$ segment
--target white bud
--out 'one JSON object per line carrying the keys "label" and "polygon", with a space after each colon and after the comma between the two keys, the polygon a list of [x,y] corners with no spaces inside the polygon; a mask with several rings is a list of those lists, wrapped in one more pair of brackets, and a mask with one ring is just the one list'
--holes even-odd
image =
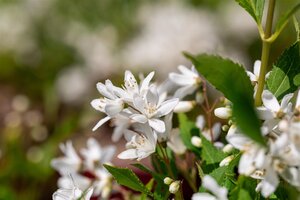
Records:
{"label": "white bud", "polygon": [[228,166],[230,162],[234,159],[234,155],[231,155],[227,157],[222,160],[219,165],[220,167],[224,166]]}
{"label": "white bud", "polygon": [[165,178],[164,179],[164,184],[169,185],[174,181],[174,180],[168,177],[167,177]]}
{"label": "white bud", "polygon": [[222,150],[224,153],[228,153],[233,152],[231,151],[235,148],[230,144],[228,144],[224,146]]}
{"label": "white bud", "polygon": [[216,116],[222,119],[228,119],[230,116],[231,118],[232,112],[231,108],[225,107],[221,107],[214,110],[215,117]]}
{"label": "white bud", "polygon": [[196,95],[196,101],[198,104],[202,104],[204,101],[204,97],[202,92],[197,92]]}
{"label": "white bud", "polygon": [[200,147],[202,147],[202,139],[201,138],[197,136],[193,136],[191,139],[191,143],[195,146],[199,148]]}
{"label": "white bud", "polygon": [[227,132],[229,130],[229,126],[227,125],[223,125],[222,127],[222,131]]}
{"label": "white bud", "polygon": [[177,193],[179,189],[180,185],[180,181],[175,181],[171,183],[169,187],[169,192],[173,194]]}
{"label": "white bud", "polygon": [[195,102],[193,101],[180,101],[176,106],[174,109],[174,112],[177,113],[183,113],[191,111],[194,107],[195,106]]}

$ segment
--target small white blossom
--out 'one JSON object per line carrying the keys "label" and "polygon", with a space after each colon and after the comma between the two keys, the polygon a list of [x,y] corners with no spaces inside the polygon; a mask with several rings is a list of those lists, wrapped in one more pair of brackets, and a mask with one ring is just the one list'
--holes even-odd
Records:
{"label": "small white blossom", "polygon": [[182,73],[175,73],[173,72],[169,74],[169,77],[171,81],[180,86],[180,88],[175,92],[174,96],[179,98],[181,99],[186,96],[193,93],[199,86],[201,82],[201,79],[198,72],[193,65],[191,69],[189,69],[181,64],[179,67],[178,65],[178,70]]}
{"label": "small white blossom", "polygon": [[192,136],[191,141],[192,145],[194,145],[194,146],[199,148],[202,147],[202,139],[198,136]]}
{"label": "small white blossom", "polygon": [[227,107],[219,107],[221,108],[216,108],[214,111],[215,116],[216,116],[222,119],[227,119],[231,117],[232,116],[232,112],[231,108]]}
{"label": "small white blossom", "polygon": [[183,113],[188,112],[192,110],[196,104],[196,102],[194,101],[179,101],[179,102],[174,109],[174,112],[177,113]]}
{"label": "small white blossom", "polygon": [[181,182],[177,180],[177,181],[172,182],[169,186],[169,192],[173,194],[177,193],[180,187],[181,183]]}

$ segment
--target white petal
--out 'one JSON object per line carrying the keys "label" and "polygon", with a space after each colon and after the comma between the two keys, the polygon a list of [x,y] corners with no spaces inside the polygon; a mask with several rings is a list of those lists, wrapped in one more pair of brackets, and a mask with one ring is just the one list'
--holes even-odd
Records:
{"label": "white petal", "polygon": [[95,99],[90,102],[92,103],[90,103],[93,108],[101,112],[104,112],[105,103],[104,103],[103,99]]}
{"label": "white petal", "polygon": [[169,76],[170,80],[179,85],[183,86],[187,85],[191,85],[195,84],[195,80],[188,76],[183,75],[175,73],[170,73]]}
{"label": "white petal", "polygon": [[158,132],[162,133],[165,132],[165,124],[162,120],[156,119],[149,119],[149,124],[152,128]]}
{"label": "white petal", "polygon": [[196,74],[191,70],[186,67],[187,66],[180,65],[179,64],[178,69],[182,74],[192,77],[190,78],[195,77],[198,75]]}
{"label": "white petal", "polygon": [[205,119],[203,115],[199,115],[196,120],[196,126],[201,130],[203,130],[205,126]]}
{"label": "white petal", "polygon": [[137,122],[142,123],[146,123],[148,121],[147,117],[143,116],[145,115],[139,114],[134,114],[130,116],[131,119]]}
{"label": "white petal", "polygon": [[279,183],[279,179],[276,173],[273,169],[269,168],[267,171],[264,181],[263,179],[258,185],[256,189],[257,191],[261,191],[262,195],[266,198],[270,196],[276,189]]}
{"label": "white petal", "polygon": [[106,117],[102,119],[93,127],[92,131],[95,131],[96,130],[105,123],[111,119],[111,117],[107,116]]}
{"label": "white petal", "polygon": [[276,112],[280,110],[280,106],[277,99],[276,98],[270,91],[266,90],[264,90],[262,94],[262,100],[265,107],[274,112]]}
{"label": "white petal", "polygon": [[257,81],[257,77],[251,72],[247,71],[246,72],[251,81],[253,82]]}
{"label": "white petal", "polygon": [[97,89],[101,95],[102,94],[105,98],[106,97],[110,99],[114,99],[116,97],[111,93],[109,92],[104,84],[100,82],[101,83],[97,83],[96,88],[97,86]]}
{"label": "white petal", "polygon": [[150,88],[147,93],[146,96],[147,102],[151,104],[152,105],[156,105],[158,104],[159,96],[157,91],[155,87],[150,87]]}
{"label": "white petal", "polygon": [[155,73],[153,72],[152,72],[148,74],[146,78],[142,81],[140,89],[141,93],[142,92],[148,89],[150,82],[152,79]]}
{"label": "white petal", "polygon": [[284,96],[281,102],[281,109],[284,110],[287,108],[290,101],[293,96],[292,92],[291,94],[288,94]]}
{"label": "white petal", "polygon": [[134,107],[141,112],[144,113],[144,112],[146,105],[145,105],[146,103],[144,99],[138,95],[134,95],[133,100]]}
{"label": "white petal", "polygon": [[195,105],[193,101],[180,101],[176,106],[174,109],[174,112],[177,113],[183,113],[188,112],[192,110],[194,106]]}
{"label": "white petal", "polygon": [[196,85],[188,85],[184,86],[176,90],[175,94],[174,92],[174,97],[180,98],[181,99],[188,95],[192,94],[193,93],[194,93],[198,86]]}
{"label": "white petal", "polygon": [[103,156],[101,158],[101,162],[103,163],[107,163],[111,161],[116,151],[116,150],[115,146],[107,146],[109,147],[105,147],[103,150]]}
{"label": "white petal", "polygon": [[170,113],[175,107],[178,104],[179,100],[178,98],[173,98],[175,99],[170,99],[166,101],[165,100],[157,110],[157,112],[155,116],[157,117],[161,117],[166,115]]}
{"label": "white petal", "polygon": [[275,117],[273,112],[270,110],[264,107],[257,107],[257,113],[260,119],[265,120],[269,120],[274,118]]}
{"label": "white petal", "polygon": [[214,111],[215,116],[216,116],[222,119],[228,119],[230,116],[231,118],[232,112],[231,108],[225,107],[219,107],[221,108],[216,108]]}
{"label": "white petal", "polygon": [[261,66],[261,61],[260,60],[256,60],[254,64],[254,68],[253,71],[255,76],[258,77],[259,77],[260,70]]}
{"label": "white petal", "polygon": [[121,101],[114,101],[113,103],[109,104],[108,103],[105,107],[105,112],[107,115],[112,117],[118,114],[123,110],[124,106],[123,102]]}
{"label": "white petal", "polygon": [[137,152],[135,149],[129,149],[127,150],[126,150],[120,153],[117,157],[120,159],[134,159],[138,157]]}
{"label": "white petal", "polygon": [[206,193],[195,193],[194,195],[193,193],[192,200],[217,200],[217,198],[210,194]]}

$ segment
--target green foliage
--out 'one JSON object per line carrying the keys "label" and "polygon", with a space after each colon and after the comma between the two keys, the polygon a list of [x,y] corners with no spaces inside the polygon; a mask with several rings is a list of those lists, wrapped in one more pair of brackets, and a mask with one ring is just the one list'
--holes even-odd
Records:
{"label": "green foliage", "polygon": [[289,11],[282,15],[281,16],[278,20],[277,24],[276,25],[276,32],[281,32],[281,30],[285,27],[289,20],[291,16],[293,16],[300,8],[300,3],[298,4],[291,9]]}
{"label": "green foliage", "polygon": [[263,13],[264,8],[265,0],[236,0],[236,2],[248,12],[256,22],[257,24],[261,24]]}
{"label": "green foliage", "polygon": [[190,150],[196,153],[196,155],[200,155],[200,149],[199,149],[192,144],[191,141],[192,136],[199,136],[199,129],[195,126],[195,122],[189,120],[187,116],[185,114],[181,113],[179,114],[178,114],[180,133],[180,135],[186,147]]}
{"label": "green foliage", "polygon": [[140,180],[133,172],[133,171],[127,168],[123,168],[115,167],[108,165],[104,165],[105,168],[112,174],[119,184],[130,188],[136,191],[138,191],[146,194],[152,197],[153,195],[149,190]]}
{"label": "green foliage", "polygon": [[260,123],[257,116],[256,112],[254,108],[253,95],[253,87],[243,67],[227,59],[224,59],[218,56],[211,56],[203,54],[202,55],[194,56],[185,52],[185,56],[190,59],[200,73],[214,86],[226,96],[233,104],[233,117],[235,117],[237,124],[244,134],[261,144],[265,143],[263,138],[260,132]]}
{"label": "green foliage", "polygon": [[299,46],[299,42],[297,42],[294,44],[283,52],[283,53],[279,58],[274,65],[272,70],[267,80],[267,84],[268,88],[276,97],[280,99],[286,94],[291,93],[297,90],[298,86],[300,86],[300,61]]}
{"label": "green foliage", "polygon": [[206,164],[213,164],[218,163],[224,159],[225,158],[225,154],[220,150],[217,149],[212,143],[208,141],[205,137],[201,136],[202,142],[202,153],[201,155],[203,160],[206,161]]}

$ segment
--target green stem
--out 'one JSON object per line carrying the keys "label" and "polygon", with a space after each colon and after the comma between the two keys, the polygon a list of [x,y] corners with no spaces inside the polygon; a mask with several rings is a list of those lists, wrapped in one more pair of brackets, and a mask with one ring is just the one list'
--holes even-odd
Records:
{"label": "green stem", "polygon": [[262,40],[262,46],[261,65],[260,72],[258,81],[258,85],[256,94],[255,99],[255,104],[256,106],[260,106],[262,103],[261,96],[264,88],[266,71],[268,66],[270,52],[270,48],[271,44],[273,41],[267,41],[270,36],[271,38],[272,32],[272,28],[274,12],[275,4],[276,0],[269,0],[269,3],[267,16],[265,30],[264,38]]}

